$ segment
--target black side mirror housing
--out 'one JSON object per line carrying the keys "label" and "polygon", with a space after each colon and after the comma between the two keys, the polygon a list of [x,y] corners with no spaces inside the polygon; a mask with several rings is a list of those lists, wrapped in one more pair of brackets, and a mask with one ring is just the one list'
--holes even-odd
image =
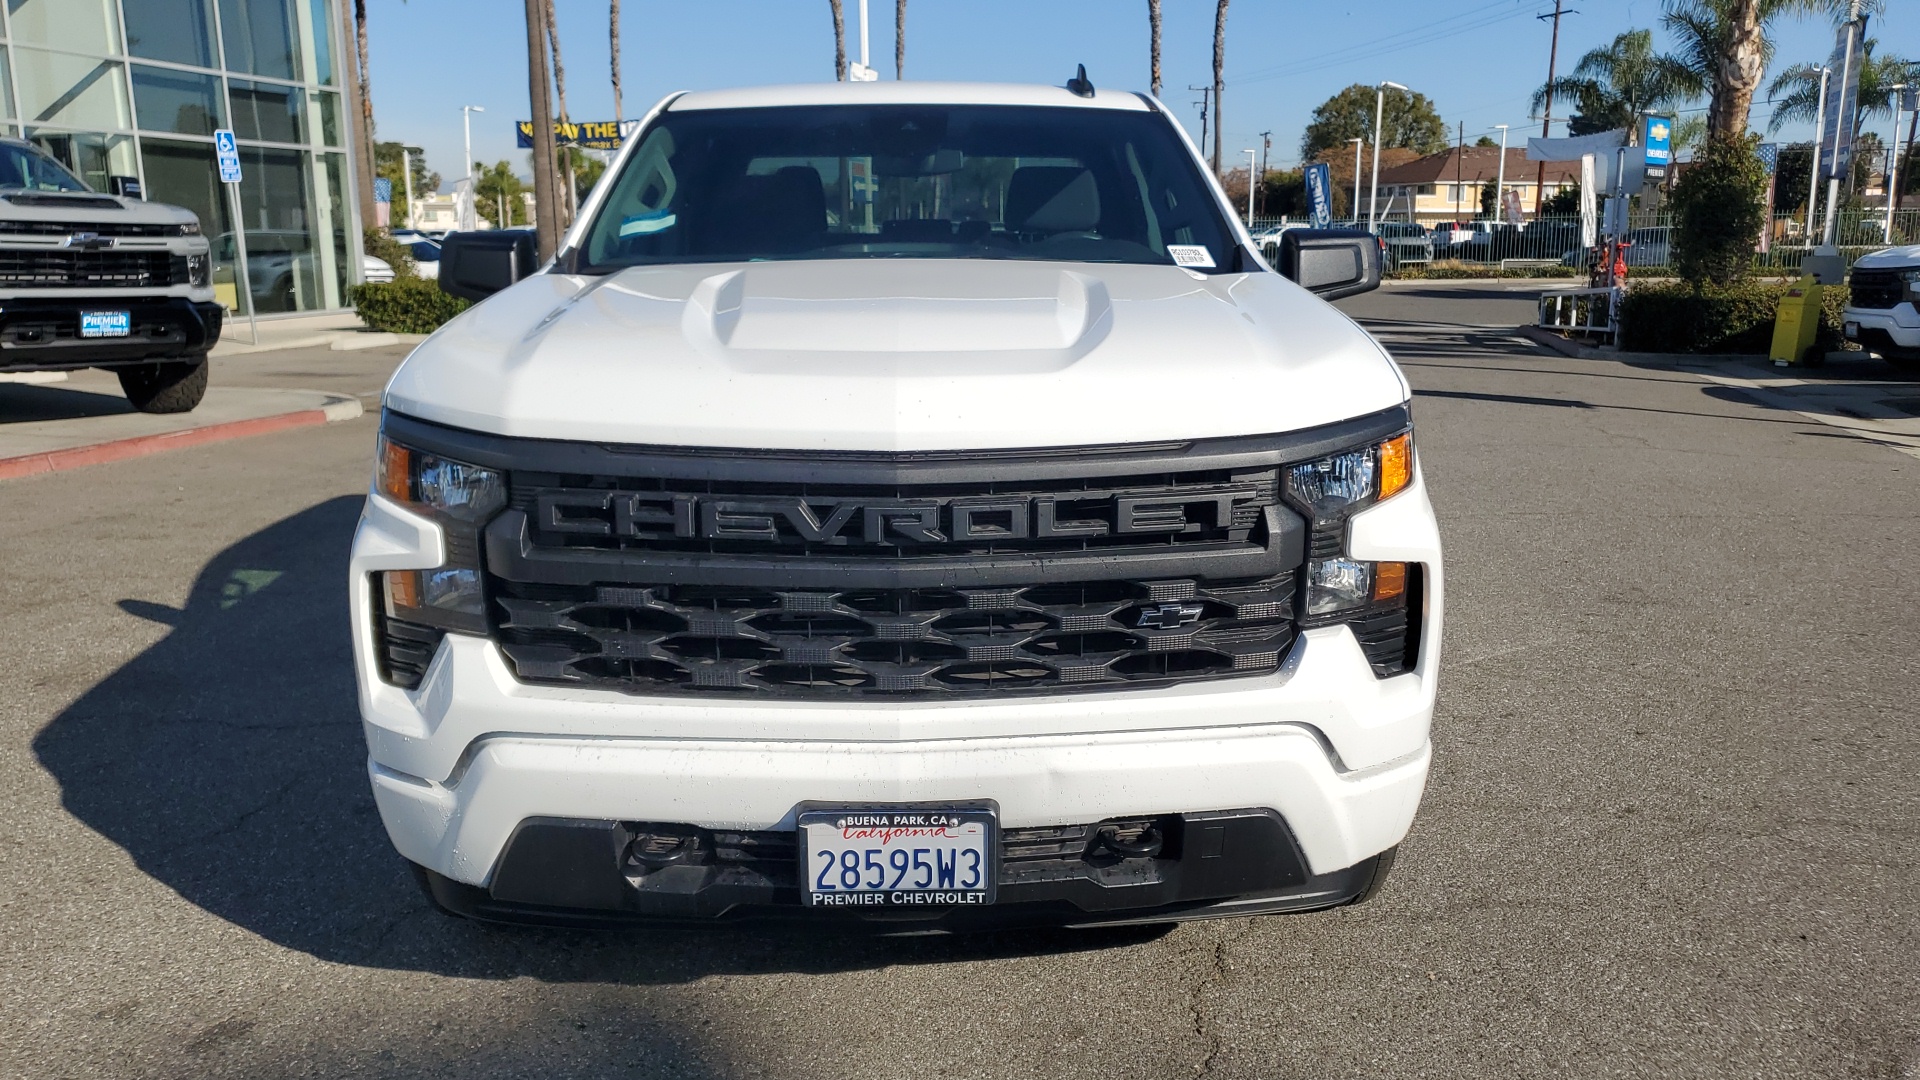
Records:
{"label": "black side mirror housing", "polygon": [[1381,281],[1380,245],[1377,237],[1364,230],[1338,229],[1321,230],[1293,229],[1280,234],[1276,269],[1282,274],[1323,299],[1330,300],[1377,289]]}
{"label": "black side mirror housing", "polygon": [[477,302],[505,289],[538,269],[534,234],[529,230],[510,229],[453,233],[446,236],[441,244],[438,280],[443,292]]}

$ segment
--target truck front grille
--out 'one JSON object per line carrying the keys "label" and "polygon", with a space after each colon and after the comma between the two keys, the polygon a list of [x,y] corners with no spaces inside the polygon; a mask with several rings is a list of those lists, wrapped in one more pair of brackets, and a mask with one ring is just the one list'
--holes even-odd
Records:
{"label": "truck front grille", "polygon": [[742,691],[785,695],[960,694],[1145,685],[1275,672],[1293,642],[1295,581],[1291,573],[1265,579],[1206,583],[1189,580],[1068,582],[997,588],[789,590],[696,586],[545,586],[497,580],[494,601],[500,645],[522,681],[612,688],[634,693]]}
{"label": "truck front grille", "polygon": [[24,288],[123,287],[165,287],[175,282],[175,259],[166,251],[0,250],[0,287]]}
{"label": "truck front grille", "polygon": [[1890,309],[1903,302],[1905,295],[1905,283],[1900,278],[1897,271],[1887,270],[1855,270],[1850,277],[1851,294],[1850,306],[1866,309]]}

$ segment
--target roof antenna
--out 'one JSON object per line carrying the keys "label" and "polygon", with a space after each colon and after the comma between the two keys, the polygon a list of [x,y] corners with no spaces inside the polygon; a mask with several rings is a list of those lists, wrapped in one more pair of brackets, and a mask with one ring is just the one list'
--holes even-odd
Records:
{"label": "roof antenna", "polygon": [[1085,65],[1080,63],[1076,76],[1067,82],[1065,88],[1075,95],[1086,98],[1092,98],[1096,92],[1092,83],[1088,80]]}

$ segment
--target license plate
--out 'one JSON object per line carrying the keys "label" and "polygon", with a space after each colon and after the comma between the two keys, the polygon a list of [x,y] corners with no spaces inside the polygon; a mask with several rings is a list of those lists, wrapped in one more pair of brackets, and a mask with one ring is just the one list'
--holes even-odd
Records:
{"label": "license plate", "polygon": [[943,907],[983,905],[993,903],[997,868],[997,813],[992,807],[928,807],[898,806],[877,808],[804,809],[797,818],[805,906]]}
{"label": "license plate", "polygon": [[1844,336],[1848,339],[1855,339],[1859,336],[1860,326],[1857,322],[1849,321],[1844,323]]}
{"label": "license plate", "polygon": [[130,312],[124,311],[81,312],[80,337],[87,338],[122,337],[130,335]]}

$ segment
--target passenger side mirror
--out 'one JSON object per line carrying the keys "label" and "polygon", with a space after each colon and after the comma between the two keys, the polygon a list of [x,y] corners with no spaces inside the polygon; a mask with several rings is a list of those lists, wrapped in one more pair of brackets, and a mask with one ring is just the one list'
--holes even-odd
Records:
{"label": "passenger side mirror", "polygon": [[1381,282],[1380,243],[1371,233],[1361,230],[1339,229],[1320,230],[1292,229],[1280,234],[1276,270],[1323,299],[1329,300],[1376,289]]}
{"label": "passenger side mirror", "polygon": [[441,246],[438,279],[441,290],[456,297],[477,301],[503,290],[535,272],[538,266],[533,231],[511,229],[453,233],[446,235]]}

